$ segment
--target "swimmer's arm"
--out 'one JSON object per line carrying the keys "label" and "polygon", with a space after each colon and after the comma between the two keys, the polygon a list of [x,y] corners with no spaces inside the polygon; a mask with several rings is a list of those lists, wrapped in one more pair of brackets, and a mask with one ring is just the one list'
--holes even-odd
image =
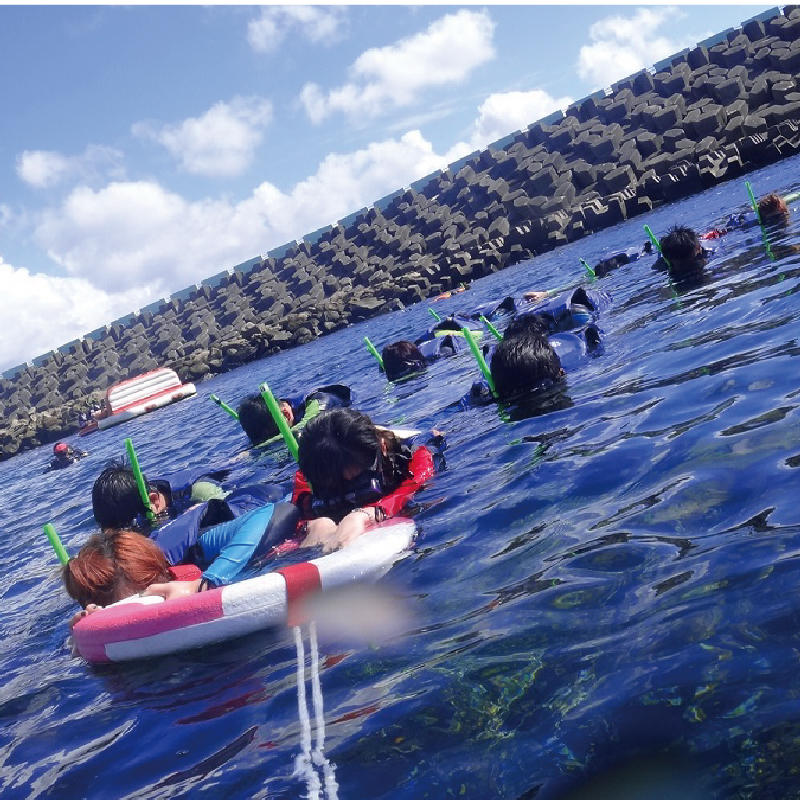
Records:
{"label": "swimmer's arm", "polygon": [[142,593],[143,596],[158,596],[163,597],[165,601],[194,594],[201,590],[201,578],[191,581],[171,581],[167,583],[153,584],[146,588]]}

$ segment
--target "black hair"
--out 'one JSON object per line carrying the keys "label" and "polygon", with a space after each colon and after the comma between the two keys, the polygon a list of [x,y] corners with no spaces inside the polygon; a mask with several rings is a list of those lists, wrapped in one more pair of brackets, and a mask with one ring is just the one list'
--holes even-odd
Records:
{"label": "black hair", "polygon": [[[391,491],[409,474],[408,467],[411,452],[402,446],[392,432],[379,430],[365,414],[352,408],[338,407],[321,413],[307,423],[299,438],[298,462],[301,471],[311,485],[315,495],[327,498],[343,495],[348,487],[344,475],[345,470],[354,466],[367,471],[376,466],[382,477],[384,489]],[[385,441],[388,453],[382,454],[381,445]]]}
{"label": "black hair", "polygon": [[381,355],[387,379],[394,380],[412,371],[424,369],[427,365],[425,357],[418,347],[408,340],[400,340],[384,347]]}
{"label": "black hair", "polygon": [[660,240],[660,246],[663,255],[670,263],[674,261],[678,262],[691,260],[695,258],[700,244],[697,234],[693,229],[683,226],[676,225],[669,230],[666,236]]}
{"label": "black hair", "polygon": [[511,337],[526,333],[534,335],[539,335],[546,336],[549,330],[548,320],[539,314],[535,313],[527,313],[516,316],[509,324],[505,330],[504,334],[504,338]]}
{"label": "black hair", "polygon": [[561,365],[559,357],[544,335],[530,331],[525,331],[511,336],[506,335],[495,350],[491,360],[490,370],[497,394],[500,400],[510,400],[525,392],[537,389],[559,378],[561,374]]}
{"label": "black hair", "polygon": [[259,444],[278,435],[279,431],[277,424],[273,418],[261,394],[250,394],[241,403],[238,410],[240,425],[253,444]]}
{"label": "black hair", "polygon": [[[95,482],[92,489],[92,503],[94,518],[102,530],[130,528],[139,515],[146,511],[137,486],[136,479],[130,466],[123,460],[110,461]],[[154,488],[144,479],[148,493]]]}

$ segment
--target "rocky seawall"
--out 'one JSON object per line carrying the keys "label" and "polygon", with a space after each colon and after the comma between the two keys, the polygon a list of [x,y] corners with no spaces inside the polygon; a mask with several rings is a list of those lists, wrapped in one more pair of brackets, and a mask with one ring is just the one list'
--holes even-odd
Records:
{"label": "rocky seawall", "polygon": [[596,231],[800,151],[800,7],[789,6],[758,17],[613,85],[610,94],[597,93],[488,147],[338,223],[256,261],[131,316],[21,367],[0,381],[4,417],[0,431],[0,460],[77,431],[78,413],[100,397],[111,384],[158,366],[172,366],[184,380],[199,381],[379,314],[409,305]]}

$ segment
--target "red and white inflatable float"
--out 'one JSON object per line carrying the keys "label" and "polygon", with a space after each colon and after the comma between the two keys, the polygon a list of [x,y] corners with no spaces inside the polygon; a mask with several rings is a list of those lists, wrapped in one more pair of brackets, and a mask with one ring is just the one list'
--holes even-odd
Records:
{"label": "red and white inflatable float", "polygon": [[169,368],[161,368],[142,374],[116,384],[106,391],[106,411],[98,418],[98,425],[101,430],[126,421],[196,394],[196,387],[191,383],[183,384],[175,371]]}
{"label": "red and white inflatable float", "polygon": [[411,543],[416,528],[409,519],[395,518],[379,525],[340,550],[307,562],[303,562],[217,589],[164,602],[162,598],[136,596],[97,611],[78,622],[72,632],[76,649],[83,658],[92,663],[130,660],[168,654],[233,638],[270,627],[298,624],[303,600],[316,592],[338,587],[360,579],[379,577],[401,558]]}

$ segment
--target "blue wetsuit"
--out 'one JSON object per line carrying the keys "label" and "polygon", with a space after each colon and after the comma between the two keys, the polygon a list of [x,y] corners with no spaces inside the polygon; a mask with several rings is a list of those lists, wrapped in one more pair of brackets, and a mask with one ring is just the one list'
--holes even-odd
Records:
{"label": "blue wetsuit", "polygon": [[197,501],[192,496],[193,486],[200,481],[216,485],[222,489],[220,481],[228,474],[229,469],[202,468],[198,467],[182,469],[154,479],[150,482],[168,499],[170,516],[179,516]]}
{"label": "blue wetsuit", "polygon": [[267,484],[258,484],[239,488],[232,492],[223,500],[213,499],[197,505],[165,525],[153,531],[150,537],[161,549],[171,565],[187,564],[207,565],[212,560],[205,555],[202,544],[198,545],[205,531],[236,520],[259,508],[273,508],[286,493],[279,487]]}
{"label": "blue wetsuit", "polygon": [[563,292],[553,297],[538,301],[529,301],[522,298],[507,297],[484,315],[490,319],[500,314],[510,312],[517,314],[537,314],[543,317],[551,333],[567,330],[584,325],[597,319],[601,311],[611,304],[611,295],[607,292],[580,288]]}
{"label": "blue wetsuit", "polygon": [[470,318],[465,316],[456,315],[438,322],[414,342],[429,362],[445,356],[449,356],[469,350],[469,346],[461,332],[462,328],[469,328],[477,338],[481,338],[483,331],[475,329]]}
{"label": "blue wetsuit", "polygon": [[307,395],[298,395],[280,399],[290,404],[296,425],[304,418],[308,404],[312,401],[317,401],[319,405],[318,411],[326,410],[331,408],[350,405],[352,401],[352,393],[350,388],[344,385],[335,384],[317,388]]}

